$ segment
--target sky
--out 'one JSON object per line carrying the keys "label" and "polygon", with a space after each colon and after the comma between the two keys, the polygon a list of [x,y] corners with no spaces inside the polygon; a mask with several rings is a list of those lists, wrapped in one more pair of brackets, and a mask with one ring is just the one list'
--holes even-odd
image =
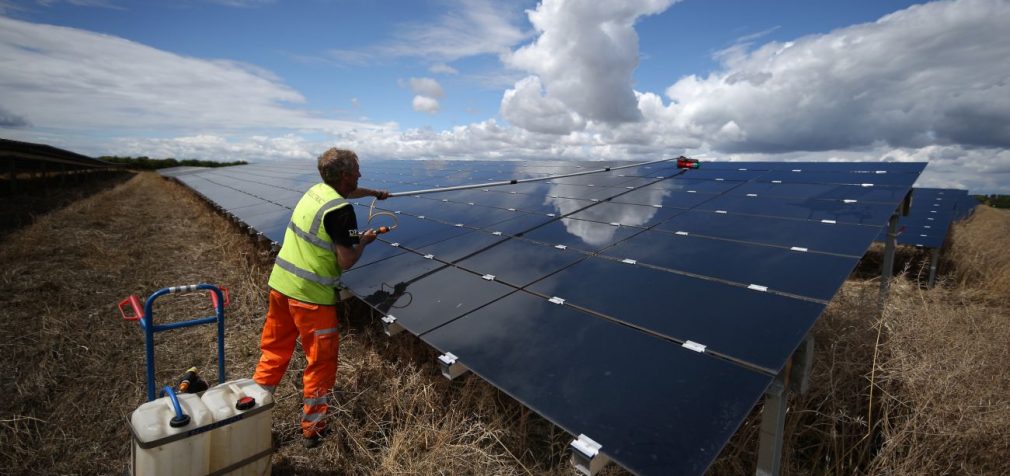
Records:
{"label": "sky", "polygon": [[703,160],[929,161],[918,186],[966,188],[973,193],[1010,193],[1010,0],[957,0],[924,2],[889,0],[628,0],[608,2],[593,0],[492,1],[488,0],[165,0],[0,0],[0,137],[49,144],[92,156],[123,155],[228,161],[312,160],[330,146],[351,148],[361,156],[366,175],[369,159],[489,159],[654,160],[683,154]]}

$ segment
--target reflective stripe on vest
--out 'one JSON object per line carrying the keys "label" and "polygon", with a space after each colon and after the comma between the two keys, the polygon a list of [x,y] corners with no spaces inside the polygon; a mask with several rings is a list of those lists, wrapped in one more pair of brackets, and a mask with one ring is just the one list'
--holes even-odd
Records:
{"label": "reflective stripe on vest", "polygon": [[331,250],[333,246],[332,242],[327,242],[314,235],[308,233],[301,230],[293,222],[289,222],[288,229],[295,233],[300,238],[314,245],[319,248],[326,250]]}
{"label": "reflective stripe on vest", "polygon": [[327,286],[336,286],[339,282],[339,277],[331,278],[327,278],[299,268],[295,265],[279,257],[277,257],[275,262],[277,266],[303,279]]}

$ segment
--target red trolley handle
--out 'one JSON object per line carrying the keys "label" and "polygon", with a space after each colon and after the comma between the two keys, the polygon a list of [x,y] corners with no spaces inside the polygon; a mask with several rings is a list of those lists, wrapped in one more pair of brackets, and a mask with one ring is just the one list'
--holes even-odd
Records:
{"label": "red trolley handle", "polygon": [[[119,303],[118,307],[124,320],[135,321],[142,319],[144,316],[143,305],[140,300],[136,295],[131,295]],[[127,305],[133,309],[133,316],[127,314]]]}

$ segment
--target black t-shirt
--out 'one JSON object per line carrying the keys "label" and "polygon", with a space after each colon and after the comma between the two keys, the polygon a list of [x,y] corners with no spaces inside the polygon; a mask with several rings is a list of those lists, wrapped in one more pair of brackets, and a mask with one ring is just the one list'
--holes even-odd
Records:
{"label": "black t-shirt", "polygon": [[325,215],[324,220],[324,225],[325,229],[335,244],[350,247],[359,243],[358,233],[356,219],[356,215],[353,209],[353,205],[346,205]]}

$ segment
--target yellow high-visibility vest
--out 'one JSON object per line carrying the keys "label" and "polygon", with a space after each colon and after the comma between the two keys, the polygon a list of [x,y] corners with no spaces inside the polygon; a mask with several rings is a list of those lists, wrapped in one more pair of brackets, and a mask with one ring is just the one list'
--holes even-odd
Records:
{"label": "yellow high-visibility vest", "polygon": [[324,305],[334,305],[337,301],[335,288],[338,284],[341,271],[337,258],[332,239],[328,234],[323,223],[325,215],[344,206],[349,206],[348,202],[331,187],[322,182],[310,188],[303,196],[295,207],[281,248],[276,259],[269,282],[271,288],[289,297],[306,302]]}

